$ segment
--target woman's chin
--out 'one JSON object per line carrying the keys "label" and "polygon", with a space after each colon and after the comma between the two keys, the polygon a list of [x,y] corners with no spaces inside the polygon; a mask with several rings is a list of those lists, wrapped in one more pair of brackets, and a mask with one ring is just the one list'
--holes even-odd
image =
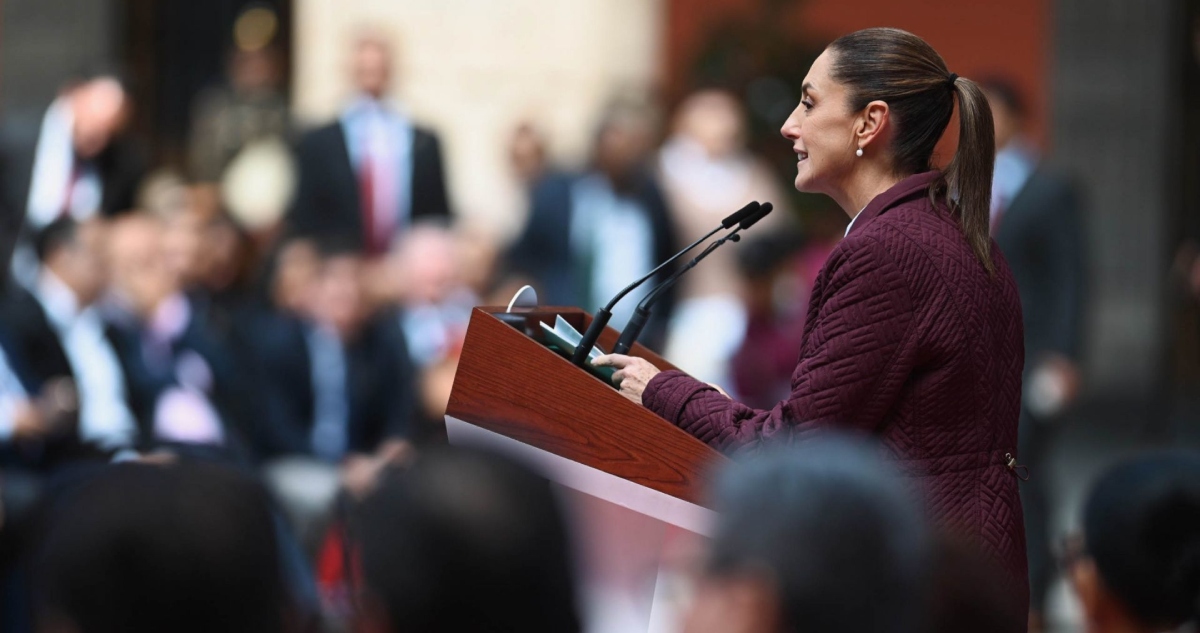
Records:
{"label": "woman's chin", "polygon": [[801,193],[816,193],[815,186],[811,177],[802,167],[794,180],[794,188]]}

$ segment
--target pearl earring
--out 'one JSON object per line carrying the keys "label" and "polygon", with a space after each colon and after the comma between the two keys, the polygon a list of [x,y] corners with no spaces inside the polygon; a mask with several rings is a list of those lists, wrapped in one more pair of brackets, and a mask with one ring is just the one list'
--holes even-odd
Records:
{"label": "pearl earring", "polygon": [[863,150],[860,146],[855,152],[857,157],[862,157],[863,155]]}

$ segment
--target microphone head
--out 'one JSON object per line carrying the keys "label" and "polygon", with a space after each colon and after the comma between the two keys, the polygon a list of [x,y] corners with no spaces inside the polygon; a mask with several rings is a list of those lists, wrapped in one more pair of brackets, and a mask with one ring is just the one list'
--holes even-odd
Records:
{"label": "microphone head", "polygon": [[724,219],[721,224],[723,229],[728,229],[743,222],[749,217],[759,212],[762,205],[756,201],[752,201],[740,209]]}
{"label": "microphone head", "polygon": [[749,228],[771,212],[774,209],[772,203],[766,202],[761,205],[757,212],[742,220],[739,224],[741,230],[745,230]]}

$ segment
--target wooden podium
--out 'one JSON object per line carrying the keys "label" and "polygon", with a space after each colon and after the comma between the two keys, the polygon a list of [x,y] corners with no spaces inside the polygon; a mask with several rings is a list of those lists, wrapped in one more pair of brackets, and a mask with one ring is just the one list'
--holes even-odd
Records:
{"label": "wooden podium", "polygon": [[[645,408],[626,399],[612,387],[546,346],[538,322],[550,324],[560,315],[582,333],[591,322],[590,315],[577,308],[540,307],[504,313],[504,308],[480,308],[473,310],[445,418],[450,443],[482,445],[524,461],[561,486],[580,554],[583,609],[588,631],[677,631],[678,584],[668,564],[672,551],[694,547],[709,533],[715,515],[703,505],[710,472],[726,460],[719,453]],[[630,352],[663,369],[675,368],[645,347],[636,344]],[[609,327],[600,338],[601,349],[611,349],[619,334]]]}

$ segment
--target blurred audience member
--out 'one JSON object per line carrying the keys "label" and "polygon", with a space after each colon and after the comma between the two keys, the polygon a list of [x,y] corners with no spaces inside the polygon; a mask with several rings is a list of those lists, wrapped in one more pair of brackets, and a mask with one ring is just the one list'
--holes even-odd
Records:
{"label": "blurred audience member", "polygon": [[928,606],[926,632],[931,633],[1011,633],[1025,630],[1027,622],[1019,607],[1014,608],[1010,594],[994,581],[997,575],[1004,573],[993,560],[983,554],[976,545],[957,537],[941,535],[934,542],[928,575],[926,598]]}
{"label": "blurred audience member", "polygon": [[741,285],[747,318],[745,335],[731,360],[732,387],[744,403],[755,408],[770,409],[790,395],[792,374],[800,351],[804,328],[807,293],[797,297],[796,254],[805,244],[796,232],[779,231],[754,237],[736,252],[742,279]]}
{"label": "blurred audience member", "polygon": [[[658,157],[658,168],[675,223],[687,243],[709,231],[725,217],[751,200],[771,201],[778,209],[755,229],[759,236],[787,222],[790,214],[787,206],[788,196],[781,191],[769,167],[746,151],[744,114],[740,103],[728,92],[705,89],[686,98],[677,110],[672,138],[665,143]],[[670,327],[665,353],[680,368],[706,381],[730,385],[729,363],[745,330],[747,315],[739,298],[740,282],[734,259],[734,249],[726,248],[717,251],[681,281],[680,300]]]}
{"label": "blurred audience member", "polygon": [[202,182],[215,182],[220,180],[225,169],[244,148],[256,141],[286,138],[289,122],[287,99],[280,89],[281,71],[278,52],[269,46],[256,49],[235,49],[230,53],[227,71],[227,85],[212,88],[200,94],[195,101],[189,146],[190,173],[193,179]]}
{"label": "blurred audience member", "polygon": [[41,264],[31,291],[12,283],[0,300],[0,325],[7,337],[9,357],[27,369],[33,392],[77,393],[77,428],[61,446],[48,446],[43,457],[51,462],[80,457],[102,457],[132,446],[138,438],[135,419],[127,404],[127,379],[114,348],[106,334],[104,321],[94,305],[109,282],[104,239],[107,228],[96,219],[80,222],[68,217],[53,221],[39,232],[34,243]]}
{"label": "blurred audience member", "polygon": [[182,463],[163,467],[135,464],[115,465],[71,493],[54,514],[36,570],[39,632],[84,631],[89,633],[212,632],[270,633],[282,631],[288,609],[275,530],[266,494],[259,486],[237,472],[208,464]]}
{"label": "blurred audience member", "polygon": [[243,434],[251,416],[247,409],[250,397],[239,364],[193,295],[185,294],[183,284],[195,253],[202,250],[201,236],[182,236],[177,233],[193,228],[176,216],[167,220],[139,213],[117,221],[112,230],[110,253],[114,274],[111,297],[106,306],[113,339],[117,345],[129,381],[131,398],[147,443],[174,445],[191,450],[200,447],[227,449],[235,447],[231,435]]}
{"label": "blurred audience member", "polygon": [[546,480],[503,458],[473,450],[442,448],[423,453],[408,471],[391,471],[377,491],[367,499],[356,522],[362,573],[366,586],[359,630],[383,633],[403,631],[518,631],[568,633],[580,630],[568,538],[554,491]]}
{"label": "blurred audience member", "polygon": [[1066,571],[1083,608],[1087,633],[1155,632],[1173,630],[1186,623],[1200,623],[1200,454],[1182,451],[1149,455],[1123,463],[1104,474],[1094,485],[1083,508],[1083,536],[1068,553]]}
{"label": "blurred audience member", "polygon": [[261,364],[259,379],[266,408],[259,434],[260,451],[272,460],[265,465],[268,479],[306,544],[313,544],[341,489],[359,497],[369,489],[381,467],[406,457],[411,449],[407,439],[417,404],[413,376],[402,336],[394,319],[372,318],[365,309],[360,277],[364,263],[352,244],[330,239],[318,243],[319,261],[314,278],[305,292],[303,320],[282,313],[263,321],[256,338]]}
{"label": "blurred audience member", "polygon": [[548,168],[547,143],[541,131],[532,122],[521,122],[514,130],[509,140],[508,153],[510,167],[513,175],[525,191],[532,190],[536,184],[546,172]]}
{"label": "blurred audience member", "polygon": [[405,110],[386,103],[392,72],[392,50],[390,44],[378,35],[363,35],[354,43],[352,77],[358,95],[336,121],[311,132],[302,139],[296,152],[299,165],[298,191],[289,220],[292,230],[303,236],[335,234],[352,240],[362,253],[372,257],[384,253],[398,235],[416,220],[450,216],[439,138],[431,131],[414,124]]}
{"label": "blurred audience member", "polygon": [[[605,305],[617,292],[672,255],[676,249],[676,234],[660,188],[646,164],[655,134],[650,110],[639,104],[621,101],[610,108],[599,124],[589,170],[582,174],[550,174],[543,178],[532,193],[532,208],[524,230],[511,249],[509,259],[515,271],[530,276],[543,304],[579,306],[591,312]],[[673,291],[658,303],[642,341],[660,347],[675,296]],[[612,327],[623,328],[637,303],[655,284],[667,277],[669,270],[632,293],[613,312]]]}
{"label": "blurred audience member", "polygon": [[[96,215],[110,216],[132,209],[137,187],[145,171],[142,155],[121,135],[128,117],[129,101],[125,87],[114,74],[96,73],[71,81],[42,116],[39,123],[12,116],[6,123],[0,145],[0,240],[4,247],[0,254],[6,262],[24,225],[35,233],[62,216],[83,220]],[[16,264],[23,279],[31,280],[37,265],[30,253],[25,253]]]}
{"label": "blurred audience member", "polygon": [[716,483],[714,508],[719,512],[706,567],[684,628],[688,633],[719,632],[769,633],[813,631],[828,633],[908,633],[920,630],[922,586],[929,548],[925,524],[897,474],[883,464],[870,449],[845,441],[820,440],[801,449],[778,450],[732,466]]}
{"label": "blurred audience member", "polygon": [[1053,436],[1049,425],[1074,399],[1080,386],[1079,367],[1084,284],[1084,256],[1079,195],[1068,181],[1039,164],[1037,153],[1025,133],[1025,102],[1013,83],[1000,77],[980,82],[993,110],[997,151],[991,212],[992,233],[1010,265],[1020,293],[1024,324],[1026,355],[1018,458],[1031,469],[1033,477],[1022,489],[1031,577],[1031,628],[1038,629],[1053,570],[1050,561],[1046,489],[1048,448]]}
{"label": "blurred audience member", "polygon": [[458,238],[452,231],[434,225],[425,225],[413,229],[402,239],[393,256],[388,270],[397,290],[396,301],[399,307],[399,322],[405,337],[409,354],[421,374],[422,408],[428,416],[437,419],[444,415],[457,362],[473,306],[478,303],[478,297],[464,284]]}

